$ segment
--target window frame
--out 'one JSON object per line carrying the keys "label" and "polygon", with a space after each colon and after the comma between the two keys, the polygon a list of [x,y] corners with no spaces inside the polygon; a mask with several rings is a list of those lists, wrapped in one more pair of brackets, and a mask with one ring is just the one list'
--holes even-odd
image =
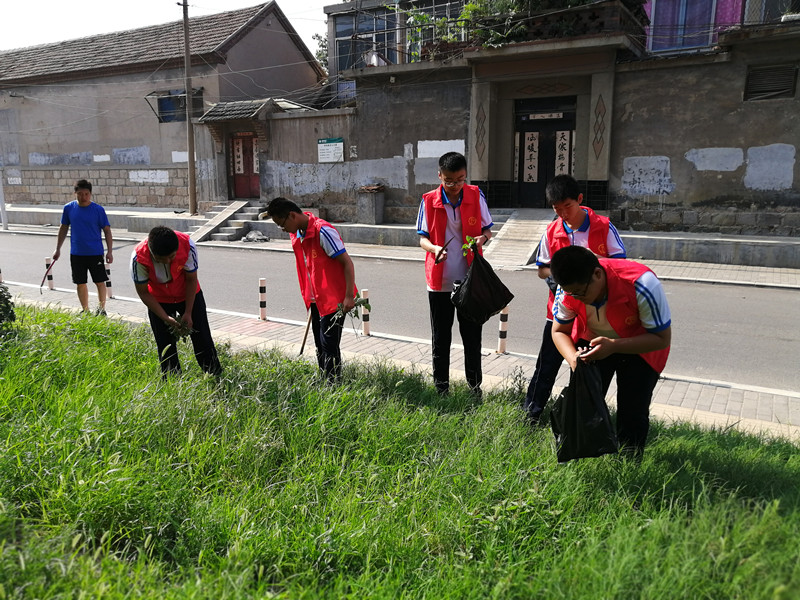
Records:
{"label": "window frame", "polygon": [[[648,30],[648,51],[655,53],[663,53],[689,51],[700,49],[713,45],[717,36],[716,19],[718,4],[718,0],[705,0],[710,2],[707,36],[702,28],[692,32],[691,28],[699,27],[686,22],[689,15],[690,3],[695,4],[701,0],[651,0],[650,23]],[[659,5],[673,8],[677,8],[678,22],[674,24],[657,24]],[[661,46],[656,43],[664,30],[669,34],[674,29],[675,33],[670,35],[670,40],[675,42],[670,45]],[[702,36],[703,40],[699,41]]]}
{"label": "window frame", "polygon": [[[397,51],[399,31],[398,16],[394,11],[385,7],[379,7],[373,10],[343,13],[334,15],[334,36],[335,61],[337,72],[351,69],[364,67],[364,54],[370,50],[380,53],[389,63],[397,63]],[[349,44],[353,47],[351,52],[341,52]]]}
{"label": "window frame", "polygon": [[[186,122],[186,92],[184,87],[183,89],[161,90],[152,92],[145,97],[157,118],[159,123]],[[204,88],[192,88],[192,118],[201,117],[204,111],[203,92]]]}

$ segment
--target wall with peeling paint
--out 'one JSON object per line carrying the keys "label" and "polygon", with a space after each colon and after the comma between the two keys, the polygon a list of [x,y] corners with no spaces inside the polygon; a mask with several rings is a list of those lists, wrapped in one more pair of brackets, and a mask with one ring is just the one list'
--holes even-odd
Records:
{"label": "wall with peeling paint", "polygon": [[[0,90],[0,163],[7,177],[3,182],[6,202],[22,204],[60,204],[71,196],[75,173],[92,181],[97,195],[106,205],[179,207],[186,208],[188,200],[186,134],[186,122],[160,123],[144,97],[154,91],[174,88],[182,78],[182,70],[165,70],[154,74],[89,79],[79,82],[17,87],[12,91]],[[198,169],[198,197],[210,205],[219,195],[216,179],[216,167],[210,171],[206,164],[204,169]],[[211,67],[198,68],[193,80],[195,87],[204,87],[205,99],[216,99],[216,78]],[[206,128],[195,128],[196,155],[204,159],[215,154],[213,142]]]}
{"label": "wall with peeling paint", "polygon": [[[158,123],[156,99],[146,97],[154,92],[183,91],[184,84],[183,67],[84,79],[60,81],[57,85],[34,85],[0,89],[0,167],[4,168],[5,201],[20,204],[60,204],[71,196],[76,174],[92,181],[96,195],[105,204],[188,208],[188,159],[185,121]],[[237,35],[235,44],[227,49],[224,62],[192,66],[192,87],[202,89],[205,106],[219,101],[268,97],[294,98],[306,102],[318,88],[319,73],[287,34],[286,21],[273,16]],[[226,162],[206,127],[194,126],[197,201],[201,212],[222,200],[227,201]]]}
{"label": "wall with peeling paint", "polygon": [[[355,220],[357,190],[362,186],[379,184],[385,187],[384,221],[391,223],[413,223],[422,194],[438,185],[437,173],[439,156],[448,151],[460,151],[470,158],[467,140],[470,100],[470,81],[465,72],[457,71],[430,80],[411,82],[398,81],[388,85],[360,81],[357,107],[302,114],[271,115],[267,120],[270,141],[261,150],[260,168],[262,196],[269,198],[282,194],[305,206],[324,208],[326,218],[334,220]],[[339,163],[319,163],[317,153],[317,139],[344,138],[345,160]]]}
{"label": "wall with peeling paint", "polygon": [[748,67],[800,62],[799,32],[783,41],[778,37],[758,37],[711,54],[652,59],[619,65],[615,82],[614,133],[610,179],[613,194],[612,215],[616,223],[642,230],[681,230],[753,234],[800,235],[800,161],[796,160],[800,142],[800,91],[793,98],[747,101],[742,100]]}

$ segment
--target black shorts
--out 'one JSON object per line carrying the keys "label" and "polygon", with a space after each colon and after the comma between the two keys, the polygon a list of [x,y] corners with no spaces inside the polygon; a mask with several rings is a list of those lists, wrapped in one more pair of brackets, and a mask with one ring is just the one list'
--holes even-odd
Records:
{"label": "black shorts", "polygon": [[87,284],[87,271],[91,274],[93,282],[98,283],[105,282],[107,279],[103,255],[89,256],[76,255],[70,254],[70,260],[73,284]]}

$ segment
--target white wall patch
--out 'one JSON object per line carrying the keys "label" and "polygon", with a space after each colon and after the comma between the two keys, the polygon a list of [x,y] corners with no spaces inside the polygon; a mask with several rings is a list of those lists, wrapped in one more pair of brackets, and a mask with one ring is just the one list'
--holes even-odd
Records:
{"label": "white wall patch", "polygon": [[106,162],[110,162],[111,160],[111,156],[109,155],[93,155],[93,162],[97,163]]}
{"label": "white wall patch", "polygon": [[792,189],[796,149],[793,145],[785,144],[773,144],[771,145],[747,148],[747,167],[743,182],[746,188],[754,190],[783,190]]}
{"label": "white wall patch", "polygon": [[188,163],[188,151],[172,151],[172,163]]}
{"label": "white wall patch", "polygon": [[744,153],[742,149],[738,148],[724,148],[702,148],[692,149],[685,154],[685,158],[694,164],[696,170],[701,171],[734,171],[740,167],[744,162]]}
{"label": "white wall patch", "polygon": [[129,172],[129,180],[134,183],[152,183],[165,184],[169,183],[169,173],[165,170],[137,170]]}
{"label": "white wall patch", "polygon": [[465,140],[420,140],[417,144],[417,158],[438,158],[442,155],[448,152],[454,152],[465,153]]}
{"label": "white wall patch", "polygon": [[622,189],[633,195],[657,195],[670,194],[675,188],[675,184],[671,178],[669,157],[663,156],[640,156],[638,157],[628,157],[624,159],[623,166]]}

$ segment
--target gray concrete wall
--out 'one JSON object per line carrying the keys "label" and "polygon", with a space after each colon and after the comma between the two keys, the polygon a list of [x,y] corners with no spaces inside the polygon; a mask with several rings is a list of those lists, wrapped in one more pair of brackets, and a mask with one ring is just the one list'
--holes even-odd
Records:
{"label": "gray concrete wall", "polygon": [[271,16],[260,22],[257,27],[253,28],[231,49],[226,58],[226,64],[220,66],[220,74],[224,75],[220,82],[220,94],[223,99],[238,98],[286,98],[295,100],[301,103],[310,104],[315,97],[319,87],[317,73],[300,50],[291,39],[277,17]]}
{"label": "gray concrete wall", "polygon": [[74,200],[74,183],[84,177],[93,183],[93,194],[97,202],[105,206],[133,206],[188,208],[188,195],[187,168],[144,169],[116,167],[93,168],[59,166],[61,167],[33,168],[5,167],[3,171],[5,181],[4,191],[8,204],[38,205],[61,204]]}
{"label": "gray concrete wall", "polygon": [[618,66],[610,185],[614,196],[611,217],[621,227],[632,226],[641,231],[683,231],[757,235],[800,236],[800,163],[797,159],[797,147],[800,142],[800,94],[784,99],[743,101],[743,94],[748,67],[800,62],[800,43],[795,39],[782,42],[764,40],[733,47],[729,52],[710,56],[664,58]]}
{"label": "gray concrete wall", "polygon": [[[446,151],[456,150],[470,155],[467,130],[469,121],[470,85],[465,71],[451,74],[447,81],[427,80],[423,77],[403,85],[386,81],[363,83],[359,81],[359,98],[357,108],[296,115],[276,115],[267,119],[271,138],[261,155],[261,183],[264,196],[284,195],[297,201],[302,205],[320,207],[325,218],[336,221],[356,221],[356,193],[361,186],[379,184],[385,187],[384,221],[388,223],[414,223],[421,195],[437,185],[438,157]],[[317,139],[344,137],[344,162],[320,164],[317,153]]]}
{"label": "gray concrete wall", "polygon": [[[186,122],[160,123],[145,98],[150,92],[183,88],[183,71],[170,70],[153,73],[103,78],[49,86],[16,87],[13,93],[0,90],[0,123],[9,127],[0,127],[0,164],[4,171],[4,190],[7,203],[16,204],[37,204],[60,203],[71,197],[74,183],[79,178],[90,179],[106,204],[188,208]],[[218,200],[216,164],[214,160],[213,141],[205,128],[195,127],[198,199],[209,205]],[[193,78],[193,87],[203,87],[205,101],[218,101],[216,80],[212,68],[197,68]]]}

